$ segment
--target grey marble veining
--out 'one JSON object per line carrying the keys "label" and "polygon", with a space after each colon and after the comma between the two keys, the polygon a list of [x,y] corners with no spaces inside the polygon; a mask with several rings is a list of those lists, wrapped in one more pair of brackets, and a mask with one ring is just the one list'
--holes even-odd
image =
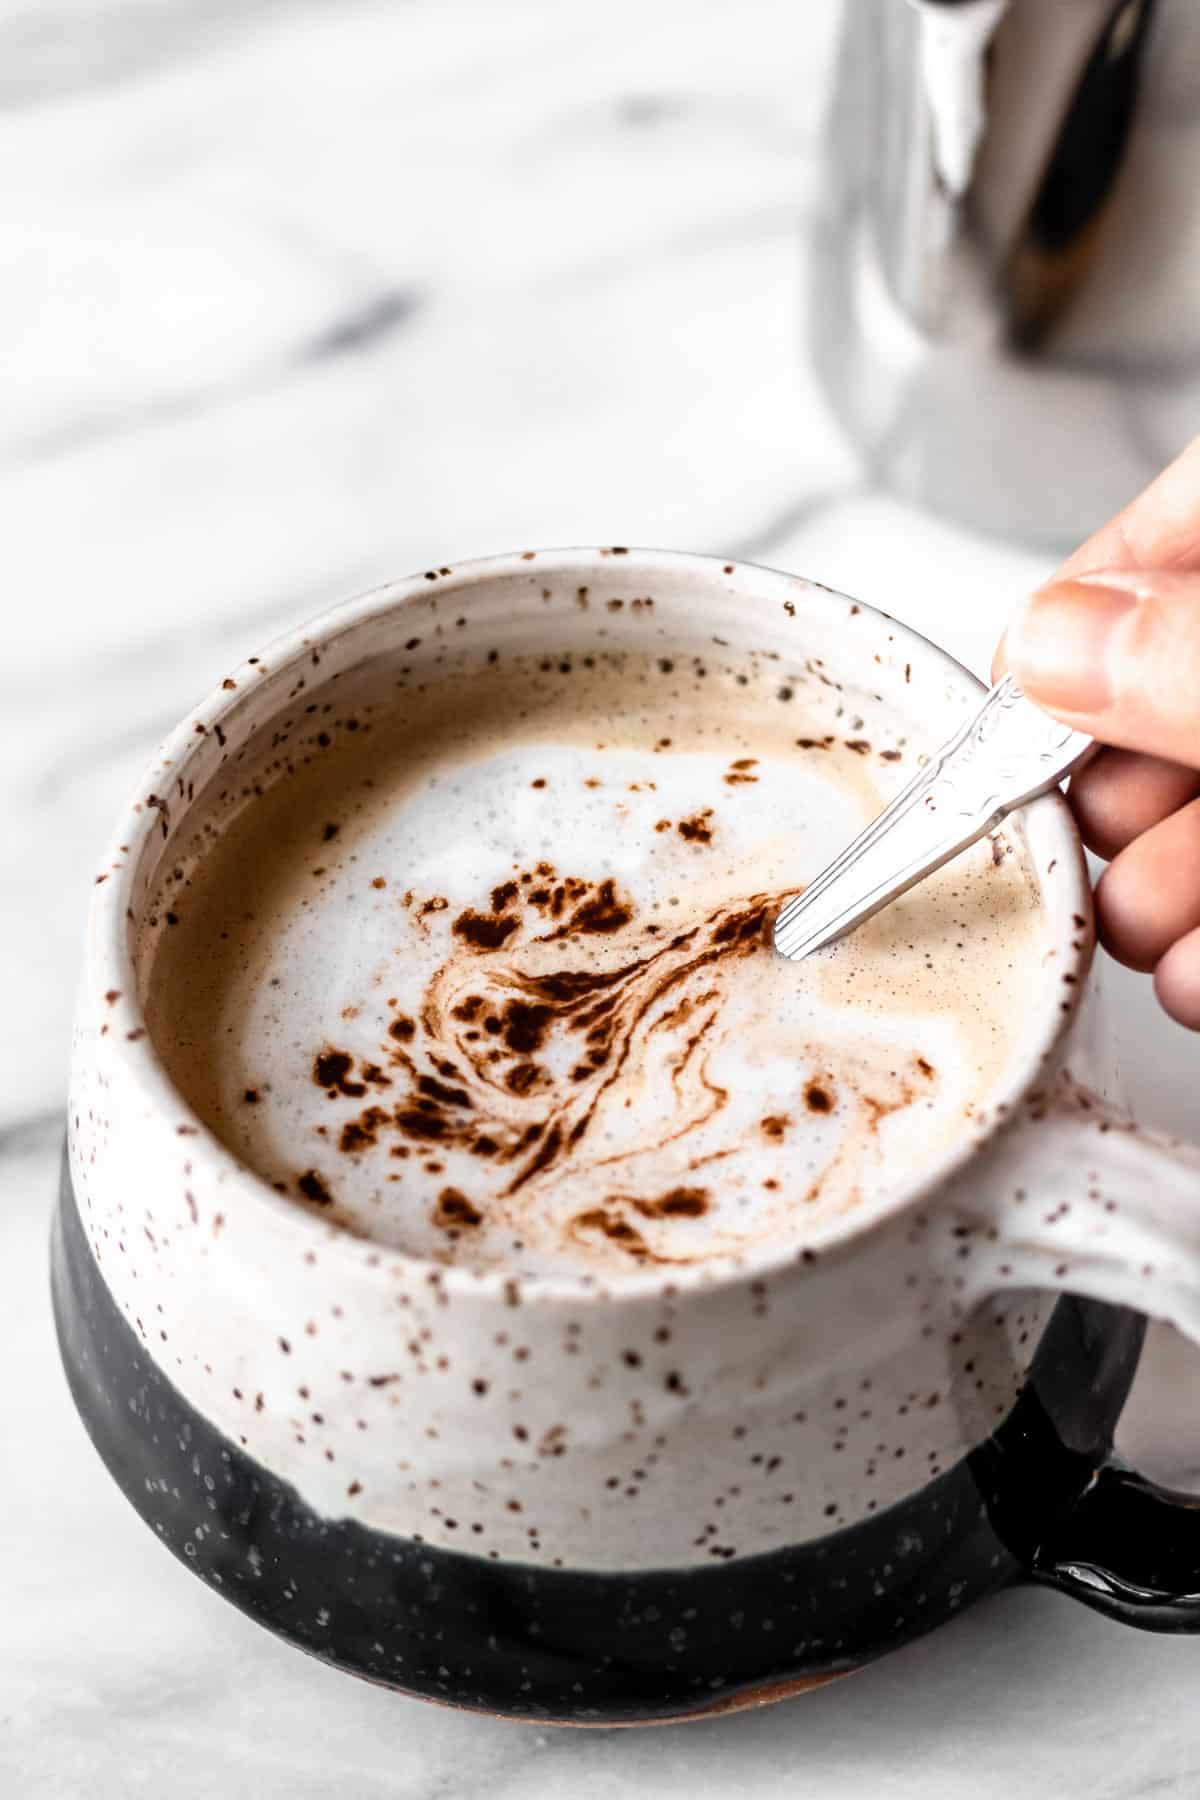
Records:
{"label": "grey marble veining", "polygon": [[[1136,1636],[1045,1594],[1013,1593],[854,1679],[771,1712],[649,1733],[562,1734],[439,1712],[357,1685],[273,1642],[166,1559],[106,1478],[70,1408],[52,1347],[44,1271],[73,987],[88,889],[111,819],[163,731],[236,660],[330,601],[404,570],[528,543],[633,542],[716,551],[788,566],[888,607],[982,671],[1009,605],[1047,567],[1037,551],[982,541],[880,493],[850,451],[804,358],[806,226],[816,199],[819,111],[837,6],[759,0],[732,8],[550,6],[542,0],[197,4],[192,0],[10,6],[0,25],[0,160],[20,178],[6,187],[0,483],[5,589],[0,677],[0,922],[6,1007],[0,1054],[0,1416],[6,1476],[0,1508],[0,1791],[16,1796],[253,1795],[559,1796],[1018,1795],[1170,1800],[1200,1787],[1196,1642]],[[1200,1050],[1158,1017],[1143,982],[1118,975],[1115,1009],[1134,1102],[1148,1119],[1182,1128],[1194,1117]],[[1200,1486],[1196,1356],[1157,1333],[1125,1429],[1128,1448],[1167,1477]]]}

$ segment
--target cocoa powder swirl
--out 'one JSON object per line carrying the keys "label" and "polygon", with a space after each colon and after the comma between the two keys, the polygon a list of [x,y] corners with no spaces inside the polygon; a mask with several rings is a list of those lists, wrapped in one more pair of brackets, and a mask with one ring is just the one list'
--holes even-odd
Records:
{"label": "cocoa powder swirl", "polygon": [[[638,1135],[637,1156],[678,1143],[721,1114],[729,1094],[709,1073],[706,1051],[720,1012],[727,966],[770,952],[770,922],[787,895],[758,893],[724,904],[668,937],[655,921],[639,924],[633,903],[612,880],[562,879],[545,864],[493,890],[489,905],[465,908],[449,922],[449,952],[427,984],[416,1019],[396,1009],[378,1056],[394,1089],[385,1110],[374,1081],[371,1105],[341,1125],[339,1148],[351,1157],[390,1138],[393,1156],[423,1158],[426,1169],[440,1173],[445,1152],[466,1152],[491,1172],[483,1186],[501,1202],[511,1202],[539,1182],[611,1166],[615,1202],[645,1218],[698,1217],[706,1210],[706,1190],[692,1183],[660,1194],[631,1191],[618,1166],[630,1158],[630,1148],[610,1143],[601,1127],[608,1111],[628,1103],[627,1089],[649,1081],[660,1085],[653,1138]],[[336,1096],[365,1090],[370,1077],[354,1079],[347,1054],[326,1043],[312,1052],[312,1077]],[[486,1218],[487,1198],[474,1193],[448,1207],[441,1203],[434,1219],[455,1237]],[[637,1257],[649,1252],[632,1225],[621,1247]],[[614,1234],[594,1208],[574,1223]],[[412,900],[412,913],[427,917],[429,903]]]}

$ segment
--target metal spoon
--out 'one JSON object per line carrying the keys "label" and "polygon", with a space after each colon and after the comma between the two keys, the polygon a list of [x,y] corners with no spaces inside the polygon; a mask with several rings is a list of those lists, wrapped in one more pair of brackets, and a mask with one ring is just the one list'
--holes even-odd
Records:
{"label": "metal spoon", "polygon": [[779,914],[773,931],[776,950],[797,961],[848,933],[997,826],[1011,812],[1056,787],[1096,752],[1096,741],[1061,724],[1029,700],[1008,675],[990,690],[978,713],[922,768],[869,826]]}

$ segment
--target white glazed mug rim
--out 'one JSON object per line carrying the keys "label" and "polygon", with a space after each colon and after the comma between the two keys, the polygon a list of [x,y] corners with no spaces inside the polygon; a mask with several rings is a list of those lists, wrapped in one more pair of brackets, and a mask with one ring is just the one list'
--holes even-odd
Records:
{"label": "white glazed mug rim", "polygon": [[[131,930],[137,870],[173,788],[186,796],[186,767],[204,740],[245,703],[246,691],[278,686],[325,648],[367,623],[449,589],[470,589],[526,571],[533,561],[544,574],[611,574],[613,555],[629,558],[626,568],[693,573],[701,583],[736,574],[793,609],[800,593],[824,606],[852,608],[887,626],[921,660],[937,667],[954,685],[983,693],[983,685],[939,645],[879,609],[814,581],[761,565],[687,552],[629,548],[566,547],[505,553],[399,578],[336,605],[274,639],[260,654],[249,657],[191,711],[163,741],[134,798],[121,814],[97,880],[88,925],[88,981],[120,1000],[113,1010],[114,1050],[126,1064],[125,1073],[151,1112],[177,1118],[188,1133],[191,1158],[205,1159],[238,1188],[241,1200],[270,1210],[275,1225],[322,1249],[325,1257],[341,1248],[363,1275],[362,1240],[288,1202],[218,1140],[171,1080],[153,1045],[140,1004]],[[1026,809],[1027,819],[1036,812],[1054,847],[1056,867],[1042,876],[1062,888],[1065,915],[1085,922],[1059,944],[1060,970],[1075,979],[1063,1004],[986,1119],[969,1128],[932,1169],[827,1223],[804,1250],[763,1245],[751,1253],[673,1268],[668,1275],[637,1269],[598,1281],[582,1272],[521,1276],[522,1302],[644,1298],[760,1279],[794,1263],[854,1251],[866,1236],[945,1187],[992,1142],[1056,1056],[1073,1025],[1094,949],[1091,901],[1082,847],[1068,808],[1056,793]],[[476,1300],[502,1299],[512,1280],[507,1271],[441,1265],[390,1248],[375,1259],[375,1273],[386,1280],[388,1267],[435,1268],[448,1296],[458,1290]]]}

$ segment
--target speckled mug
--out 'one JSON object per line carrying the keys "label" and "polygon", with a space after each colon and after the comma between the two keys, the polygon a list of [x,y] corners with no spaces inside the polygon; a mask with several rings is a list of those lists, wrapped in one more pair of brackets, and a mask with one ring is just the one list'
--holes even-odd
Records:
{"label": "speckled mug", "polygon": [[[1062,1003],[1010,1090],[928,1178],[828,1222],[802,1253],[766,1244],[734,1269],[639,1270],[604,1283],[431,1265],[334,1230],[283,1200],[209,1134],[165,1076],[143,1024],[132,946],[141,909],[204,783],[323,684],[410,635],[434,644],[450,629],[512,644],[717,640],[793,660],[801,652],[870,667],[872,684],[949,731],[978,699],[978,683],[940,651],[883,615],[784,573],[680,555],[603,550],[526,554],[427,572],[342,607],[239,669],[168,738],[97,875],[73,1050],[68,1152],[53,1239],[53,1292],[62,1353],[77,1407],[114,1478],[166,1545],[245,1612],[314,1655],[408,1694],[497,1713],[584,1724],[652,1722],[728,1710],[799,1692],[863,1664],[1009,1581],[1033,1577],[1131,1622],[1173,1631],[1200,1627],[1200,1526],[1193,1501],[1158,1490],[1111,1459],[1112,1431],[1131,1382],[1148,1311],[1200,1338],[1200,1152],[1147,1138],[1101,1098],[1090,900],[1078,838],[1057,796],[1028,808],[1022,826],[1050,916]],[[655,598],[648,607],[584,614],[575,604],[580,584]]]}

